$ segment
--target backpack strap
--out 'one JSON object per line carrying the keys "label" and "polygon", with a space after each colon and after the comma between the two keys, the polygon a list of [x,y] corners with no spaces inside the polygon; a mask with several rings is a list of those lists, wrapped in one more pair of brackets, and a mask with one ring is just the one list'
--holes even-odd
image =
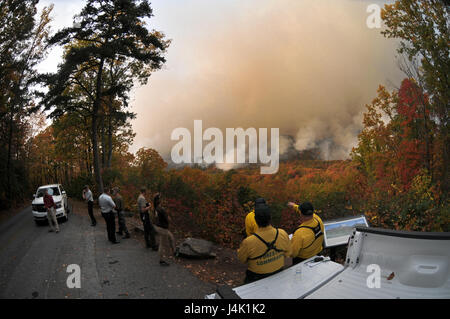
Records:
{"label": "backpack strap", "polygon": [[301,228],[306,228],[311,230],[312,231],[313,231],[315,239],[307,246],[302,248],[304,249],[309,248],[319,237],[323,236],[323,233],[320,226],[320,222],[315,218],[313,219],[319,224],[315,227],[305,226],[301,226],[296,229],[297,230]]}
{"label": "backpack strap", "polygon": [[265,252],[262,254],[256,257],[248,258],[249,260],[253,260],[258,259],[266,255],[270,250],[274,250],[277,252],[281,252],[284,250],[278,249],[275,245],[276,241],[278,237],[279,231],[277,227],[276,232],[276,234],[275,239],[271,242],[269,243],[265,241],[265,240],[255,233],[251,235],[253,235],[265,244],[267,248]]}

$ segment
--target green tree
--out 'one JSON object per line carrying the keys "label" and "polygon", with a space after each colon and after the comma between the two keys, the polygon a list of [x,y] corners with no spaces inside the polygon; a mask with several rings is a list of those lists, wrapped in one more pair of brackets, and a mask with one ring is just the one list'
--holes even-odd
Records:
{"label": "green tree", "polygon": [[[437,140],[436,146],[440,152],[440,164],[437,170],[440,176],[439,181],[444,201],[448,195],[450,184],[449,172],[450,168],[450,142],[449,121],[450,87],[449,79],[450,67],[449,42],[450,44],[449,16],[450,6],[441,0],[398,0],[391,4],[386,4],[381,14],[386,27],[382,34],[387,37],[400,39],[399,53],[406,56],[410,63],[417,66],[414,73],[415,80],[429,97],[430,101],[430,110],[429,119],[424,121],[425,126],[431,118],[437,126],[435,135]],[[432,128],[424,126],[426,131]],[[431,142],[427,139],[427,148]],[[427,149],[428,154],[431,150]],[[431,165],[428,163],[429,170]],[[411,77],[412,73],[407,75]]]}
{"label": "green tree", "polygon": [[12,200],[23,186],[23,180],[26,175],[26,165],[23,152],[26,138],[31,129],[26,118],[34,101],[33,87],[37,76],[36,66],[44,58],[49,30],[50,14],[52,6],[44,8],[37,20],[35,19],[37,11],[36,6],[37,0],[20,1],[16,0],[0,1],[0,128],[1,132],[0,145],[0,173],[1,177],[0,201]]}
{"label": "green tree", "polygon": [[[60,116],[66,112],[81,107],[81,101],[78,95],[64,94],[67,88],[76,87],[84,94],[83,102],[88,102],[82,107],[88,111],[91,121],[91,132],[94,172],[99,191],[103,191],[103,182],[100,167],[100,160],[98,142],[98,128],[101,110],[106,97],[110,97],[112,102],[118,96],[126,106],[128,99],[128,95],[136,80],[141,84],[145,84],[151,72],[160,68],[165,61],[163,55],[169,43],[163,40],[164,35],[156,31],[151,32],[146,28],[144,19],[152,17],[152,10],[148,1],[122,0],[90,0],[82,10],[80,14],[75,17],[73,27],[67,28],[60,31],[49,41],[53,44],[66,45],[67,51],[63,61],[56,74],[46,76],[45,79],[50,87],[43,100],[46,109],[54,108],[51,116],[56,117]],[[121,65],[122,74],[108,79],[108,65],[110,65],[109,72],[114,65]]]}
{"label": "green tree", "polygon": [[135,165],[139,169],[139,174],[143,179],[144,185],[152,191],[160,191],[164,176],[163,175],[163,171],[167,166],[167,164],[156,150],[150,149],[140,148],[136,154]]}

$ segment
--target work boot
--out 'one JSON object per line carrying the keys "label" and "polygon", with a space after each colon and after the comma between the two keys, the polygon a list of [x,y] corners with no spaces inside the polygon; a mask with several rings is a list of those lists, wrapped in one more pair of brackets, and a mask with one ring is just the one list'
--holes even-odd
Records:
{"label": "work boot", "polygon": [[170,266],[170,264],[165,261],[160,261],[159,264],[160,262],[160,266]]}
{"label": "work boot", "polygon": [[130,234],[127,232],[122,238],[122,239],[126,239],[130,238]]}

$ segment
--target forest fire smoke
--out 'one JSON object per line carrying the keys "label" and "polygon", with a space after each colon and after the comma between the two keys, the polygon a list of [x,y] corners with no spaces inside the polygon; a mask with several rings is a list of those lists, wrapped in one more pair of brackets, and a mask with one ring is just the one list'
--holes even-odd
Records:
{"label": "forest fire smoke", "polygon": [[[280,141],[280,153],[293,145],[299,151],[318,148],[323,159],[345,159],[357,141],[357,135],[362,126],[362,114],[365,110],[364,105],[371,101],[379,84],[397,83],[401,76],[396,63],[395,53],[396,43],[383,37],[378,29],[369,29],[366,24],[368,2],[349,0],[303,1],[287,0],[282,2],[271,1],[245,2],[246,11],[228,2],[200,2],[191,8],[171,7],[171,15],[179,16],[178,25],[186,25],[184,30],[167,30],[167,36],[173,40],[167,56],[167,68],[153,75],[148,85],[137,90],[134,111],[140,115],[133,123],[137,135],[132,151],[144,146],[157,149],[167,159],[173,143],[170,139],[170,132],[177,127],[192,129],[193,119],[202,119],[205,126],[223,129],[227,127],[278,127],[281,135],[294,137]],[[164,19],[164,12],[156,12]]]}

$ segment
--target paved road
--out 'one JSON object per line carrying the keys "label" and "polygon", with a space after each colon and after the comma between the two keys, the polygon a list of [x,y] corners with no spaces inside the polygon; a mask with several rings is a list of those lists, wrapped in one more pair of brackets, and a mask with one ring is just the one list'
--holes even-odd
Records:
{"label": "paved road", "polygon": [[[199,280],[183,267],[173,264],[168,267],[160,267],[157,253],[144,248],[143,243],[135,238],[122,240],[120,244],[112,245],[106,240],[106,228],[101,216],[96,217],[99,222],[96,227],[91,227],[88,216],[71,213],[68,222],[60,224],[60,233],[48,233],[48,226],[36,226],[31,216],[31,206],[0,225],[0,298],[201,298],[205,295],[214,291],[214,287]],[[81,288],[68,288],[66,282],[69,274],[66,267],[71,264],[78,264],[81,269]]]}

